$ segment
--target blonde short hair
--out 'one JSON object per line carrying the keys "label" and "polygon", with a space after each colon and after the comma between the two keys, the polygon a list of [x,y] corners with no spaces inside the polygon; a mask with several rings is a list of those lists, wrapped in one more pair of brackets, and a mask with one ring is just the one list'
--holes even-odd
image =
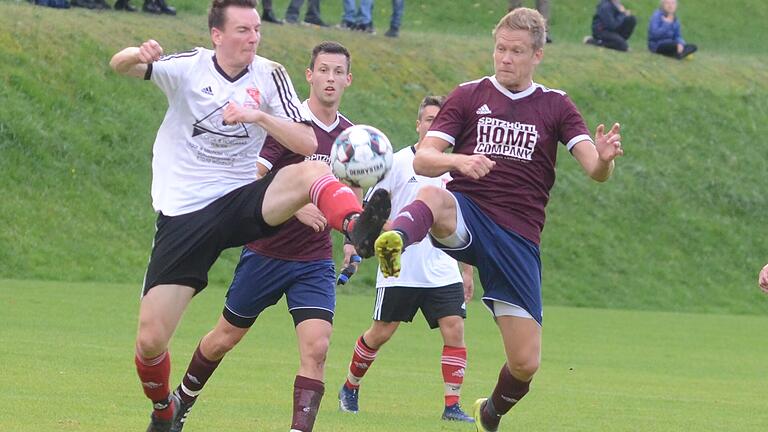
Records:
{"label": "blonde short hair", "polygon": [[528,31],[533,42],[533,49],[536,50],[543,48],[546,42],[546,20],[537,10],[528,8],[516,8],[503,17],[498,23],[492,33],[494,37],[501,28],[506,28],[510,30],[523,30]]}

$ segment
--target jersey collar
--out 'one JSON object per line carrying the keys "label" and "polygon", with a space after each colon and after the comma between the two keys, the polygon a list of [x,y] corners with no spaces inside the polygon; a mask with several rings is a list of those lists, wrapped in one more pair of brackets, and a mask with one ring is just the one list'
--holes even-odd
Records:
{"label": "jersey collar", "polygon": [[325,131],[329,133],[333,131],[338,126],[340,121],[338,111],[336,114],[335,120],[329,125],[324,124],[320,119],[318,119],[309,107],[308,103],[308,99],[301,104],[306,108],[307,112],[309,112],[312,122]]}
{"label": "jersey collar", "polygon": [[526,97],[532,94],[536,89],[538,85],[532,82],[530,86],[526,89],[522,91],[518,92],[512,92],[506,88],[498,82],[495,76],[492,76],[488,78],[494,86],[495,86],[497,90],[509,98],[513,100],[518,100]]}
{"label": "jersey collar", "polygon": [[249,67],[244,68],[243,70],[234,77],[230,77],[220,66],[217,61],[215,53],[212,57],[213,64],[215,69],[222,77],[228,81],[233,83],[237,81],[248,73]]}

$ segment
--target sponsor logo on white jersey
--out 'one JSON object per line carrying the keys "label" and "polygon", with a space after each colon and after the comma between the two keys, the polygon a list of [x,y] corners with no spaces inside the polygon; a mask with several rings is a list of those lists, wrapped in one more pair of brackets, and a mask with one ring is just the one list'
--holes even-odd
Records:
{"label": "sponsor logo on white jersey", "polygon": [[490,117],[483,117],[478,120],[477,127],[477,144],[474,152],[478,154],[490,155],[527,161],[531,161],[538,139],[538,133],[535,125],[516,122],[512,122]]}
{"label": "sponsor logo on white jersey", "polygon": [[418,181],[416,177],[414,176],[413,176],[409,179],[408,183],[410,184],[411,183],[418,183]]}
{"label": "sponsor logo on white jersey", "polygon": [[490,109],[487,104],[483,104],[481,107],[476,110],[476,114],[481,115],[487,115],[492,113]]}
{"label": "sponsor logo on white jersey", "polygon": [[211,87],[209,86],[207,86],[202,89],[201,88],[201,92],[210,96],[213,96],[213,92]]}

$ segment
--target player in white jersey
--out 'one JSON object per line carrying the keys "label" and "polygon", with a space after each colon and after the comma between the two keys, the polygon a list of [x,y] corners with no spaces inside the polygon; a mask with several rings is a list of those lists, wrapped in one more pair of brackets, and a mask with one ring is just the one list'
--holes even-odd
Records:
{"label": "player in white jersey", "polygon": [[321,210],[330,226],[348,236],[362,257],[371,256],[373,242],[390,211],[388,195],[381,193],[363,212],[356,194],[333,177],[327,164],[319,161],[304,161],[258,179],[256,161],[267,134],[292,151],[305,155],[312,155],[318,146],[307,113],[298,100],[283,66],[255,55],[260,39],[260,19],[253,0],[213,0],[208,19],[214,50],[201,48],[163,57],[162,47],[151,39],[136,47],[127,47],[113,56],[110,65],[117,73],[151,80],[166,94],[169,106],[153,147],[153,205],[158,215],[155,238],[142,292],[136,348],[135,363],[145,394],[154,404],[148,432],[170,431],[172,419],[180,406],[179,399],[170,395],[170,361],[168,344],[191,298],[206,286],[208,271],[223,250],[275,234],[283,223],[310,201]]}
{"label": "player in white jersey", "polygon": [[[398,277],[384,277],[379,268],[377,279],[377,293],[372,325],[357,339],[350,364],[347,378],[339,393],[340,410],[348,412],[358,413],[358,397],[361,380],[372,364],[379,350],[393,335],[401,322],[410,322],[420,308],[431,329],[439,327],[444,343],[441,360],[441,366],[445,389],[444,398],[445,406],[442,416],[443,420],[474,422],[472,418],[462,411],[459,401],[467,359],[464,337],[464,319],[466,315],[466,301],[472,298],[473,282],[473,267],[462,264],[463,271],[460,275],[457,261],[435,247],[428,241],[423,241],[404,251],[403,260],[405,264]],[[383,189],[389,192],[392,198],[392,218],[400,212],[403,207],[412,201],[423,186],[430,185],[442,188],[451,180],[448,173],[434,178],[418,175],[414,172],[413,163],[416,151],[431,125],[440,108],[443,98],[428,95],[419,106],[416,128],[419,135],[419,143],[402,149],[394,155],[392,168],[385,178],[368,191],[369,196],[377,190]]]}

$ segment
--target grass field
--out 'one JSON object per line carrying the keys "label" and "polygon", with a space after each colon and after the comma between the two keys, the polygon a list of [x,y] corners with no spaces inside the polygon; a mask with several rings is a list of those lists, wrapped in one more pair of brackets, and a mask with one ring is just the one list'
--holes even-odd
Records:
{"label": "grass field", "polygon": [[[766,317],[599,310],[548,306],[545,321],[543,363],[531,393],[502,424],[505,430],[529,431],[684,432],[764,431],[768,425],[764,394],[768,379],[765,369],[768,347],[765,342]],[[0,280],[0,366],[0,431],[143,431],[149,407],[135,378],[132,351],[137,304],[137,285],[59,283]],[[441,342],[438,332],[429,332],[423,318],[403,327],[382,352],[362,385],[360,414],[354,417],[337,412],[335,393],[343,381],[354,341],[369,323],[373,298],[344,294],[338,298],[338,309],[326,373],[326,392],[315,431],[469,431],[471,427],[440,422],[442,386],[439,365]],[[287,431],[291,407],[291,386],[298,362],[291,320],[282,302],[261,316],[250,335],[227,357],[205,389],[184,431]],[[493,321],[478,301],[470,303],[466,327],[469,364],[463,389],[464,405],[490,393],[503,357]],[[194,300],[172,344],[175,386],[199,338],[213,325],[221,309],[223,289],[214,285]]]}

